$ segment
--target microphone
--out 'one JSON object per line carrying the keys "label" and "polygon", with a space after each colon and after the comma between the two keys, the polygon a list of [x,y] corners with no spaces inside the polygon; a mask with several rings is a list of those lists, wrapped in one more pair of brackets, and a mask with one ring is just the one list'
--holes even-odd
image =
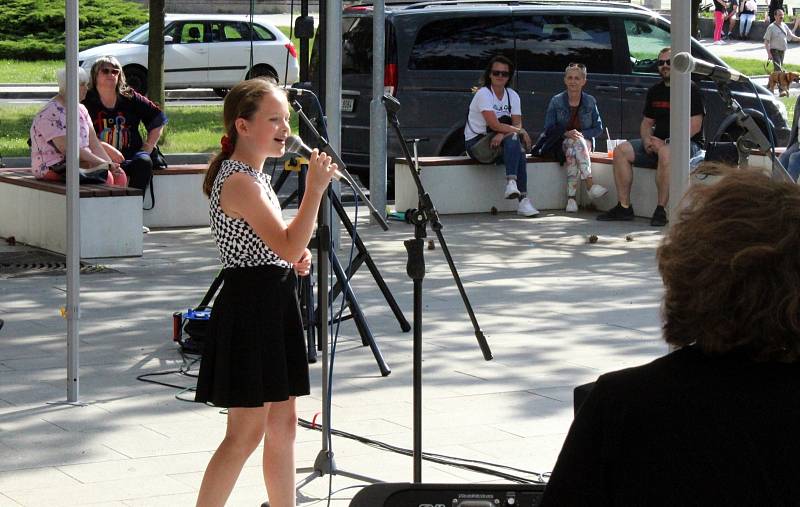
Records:
{"label": "microphone", "polygon": [[301,88],[297,88],[287,85],[280,87],[287,93],[287,97],[290,102],[295,100],[299,97],[304,96],[310,96],[315,94],[310,90]]}
{"label": "microphone", "polygon": [[672,57],[672,68],[682,73],[693,73],[706,76],[717,81],[728,82],[740,82],[749,81],[748,77],[732,69],[702,60],[695,58],[686,52],[682,52]]}
{"label": "microphone", "polygon": [[[285,145],[286,151],[297,154],[307,159],[310,159],[312,149],[304,143],[299,136],[292,135],[286,138]],[[351,182],[337,169],[334,173],[334,177],[338,180],[343,179],[349,183]]]}

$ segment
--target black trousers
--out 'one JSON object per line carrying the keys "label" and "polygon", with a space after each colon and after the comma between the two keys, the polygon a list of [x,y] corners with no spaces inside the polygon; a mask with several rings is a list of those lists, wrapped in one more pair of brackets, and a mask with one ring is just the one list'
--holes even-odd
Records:
{"label": "black trousers", "polygon": [[135,155],[132,159],[124,161],[121,166],[128,178],[128,186],[139,189],[144,193],[151,179],[153,168],[152,160],[148,154],[141,152]]}

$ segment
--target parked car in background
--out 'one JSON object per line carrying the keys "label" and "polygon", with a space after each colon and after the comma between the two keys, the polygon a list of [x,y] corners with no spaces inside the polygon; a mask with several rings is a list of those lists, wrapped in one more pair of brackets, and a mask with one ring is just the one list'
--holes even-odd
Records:
{"label": "parked car in background", "polygon": [[[267,22],[263,16],[254,16],[252,26],[248,15],[205,15],[169,14],[165,18],[164,82],[167,89],[195,87],[212,88],[222,97],[229,88],[240,81],[251,77],[268,75],[287,85],[296,82],[299,75],[299,67],[296,50],[291,42],[278,28]],[[103,45],[79,52],[79,65],[88,71],[97,59],[106,55],[112,55],[121,62],[128,83],[139,92],[145,93],[147,85],[149,24],[144,24],[116,43]]]}
{"label": "parked car in background", "polygon": [[[405,137],[422,139],[417,146],[420,156],[456,155],[464,152],[464,126],[474,87],[491,57],[502,53],[515,63],[517,71],[511,85],[521,96],[524,126],[534,139],[543,128],[545,112],[551,96],[564,90],[563,73],[569,63],[584,63],[589,71],[585,91],[596,98],[603,121],[613,138],[638,138],[646,91],[660,79],[655,62],[660,49],[671,44],[669,21],[653,11],[633,4],[586,0],[546,1],[506,1],[463,2],[435,1],[386,5],[385,90],[401,102],[400,119]],[[369,172],[369,138],[372,60],[373,8],[370,4],[347,6],[342,15],[342,124],[341,155],[350,170],[365,182]],[[774,127],[778,146],[785,146],[790,132],[785,106],[763,87],[756,86],[758,97],[745,83],[730,83],[731,94],[745,108],[760,110],[759,97]],[[707,139],[713,139],[728,113],[714,81],[695,75],[704,97],[707,111],[704,132]],[[691,49],[693,56],[723,66],[727,66],[693,39]],[[391,158],[403,155],[392,131],[387,140],[391,181]],[[319,91],[323,88],[312,73],[312,88]],[[317,54],[312,54],[312,72],[316,71]],[[605,136],[597,140],[601,150],[605,150]]]}

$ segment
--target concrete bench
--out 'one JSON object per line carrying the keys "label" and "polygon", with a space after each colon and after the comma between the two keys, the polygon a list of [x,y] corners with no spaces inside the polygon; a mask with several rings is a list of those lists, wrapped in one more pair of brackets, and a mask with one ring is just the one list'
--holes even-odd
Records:
{"label": "concrete bench", "polygon": [[[438,211],[443,214],[474,213],[489,212],[493,206],[499,211],[516,211],[518,201],[504,199],[505,171],[502,165],[480,164],[466,156],[450,157],[419,157],[421,180],[425,189],[431,196]],[[564,168],[555,161],[529,156],[527,158],[528,195],[539,210],[564,209],[567,201],[566,176]],[[395,206],[398,211],[417,207],[418,199],[417,190],[405,159],[396,160],[395,175]],[[609,194],[594,202],[597,208],[603,210],[612,208],[617,203],[611,161],[605,154],[594,153],[592,157],[595,182],[609,188]],[[655,171],[635,168],[633,194],[651,187],[655,196]],[[578,197],[579,203],[588,203],[589,199],[581,185]]]}
{"label": "concrete bench", "polygon": [[[13,236],[17,241],[61,253],[66,253],[67,244],[66,203],[66,186],[62,183],[37,180],[27,171],[3,171],[0,175],[0,236],[8,238]],[[142,224],[142,192],[136,189],[103,185],[81,185],[79,190],[80,236],[80,258],[141,256],[143,251]]]}
{"label": "concrete bench", "polygon": [[[466,156],[419,157],[420,175],[425,191],[429,193],[438,212],[442,214],[477,213],[489,212],[493,206],[499,211],[516,211],[517,200],[504,199],[505,170],[503,165],[481,164]],[[540,210],[564,210],[566,203],[566,173],[563,167],[555,161],[529,156],[527,158],[528,194],[534,205]],[[606,153],[591,153],[593,181],[607,188],[608,192],[604,197],[591,201],[586,193],[584,186],[580,184],[577,200],[582,206],[592,202],[596,209],[604,211],[614,207],[618,200],[614,179],[612,160]],[[648,168],[633,167],[633,181],[631,191],[631,199],[636,215],[649,218],[657,205],[656,170]],[[398,158],[395,167],[395,208],[399,211],[418,207],[418,193],[405,158]],[[751,166],[764,168],[768,173],[771,166],[769,157],[753,155],[748,159]],[[779,155],[784,150],[780,148],[775,150]]]}
{"label": "concrete bench", "polygon": [[[202,191],[202,186],[208,164],[194,164],[174,165],[170,164],[167,169],[154,171],[153,186],[155,197],[155,208],[143,211],[143,224],[149,227],[170,227],[207,226],[209,222],[209,208],[208,199]],[[150,207],[149,189],[145,197],[145,206]]]}

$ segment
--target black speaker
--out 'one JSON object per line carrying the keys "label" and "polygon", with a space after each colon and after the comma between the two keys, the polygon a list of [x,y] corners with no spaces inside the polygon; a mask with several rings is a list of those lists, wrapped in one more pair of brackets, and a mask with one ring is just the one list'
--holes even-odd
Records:
{"label": "black speaker", "polygon": [[366,487],[357,493],[351,502],[349,507],[513,507],[539,507],[542,497],[545,488],[545,484],[446,484],[378,483]]}

